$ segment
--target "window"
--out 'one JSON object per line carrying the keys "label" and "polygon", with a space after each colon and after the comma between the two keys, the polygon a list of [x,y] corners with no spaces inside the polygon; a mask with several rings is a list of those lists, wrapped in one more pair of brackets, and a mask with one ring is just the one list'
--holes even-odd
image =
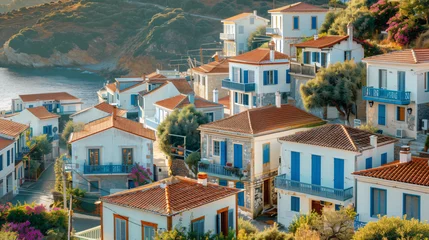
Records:
{"label": "window", "polygon": [[142,231],[143,240],[151,240],[155,239],[155,234],[157,230],[157,224],[149,222],[141,221]]}
{"label": "window", "polygon": [[206,118],[207,116],[208,122],[213,122],[214,120],[214,113],[212,112],[207,112],[209,113],[205,113]]}
{"label": "window", "polygon": [[191,232],[195,233],[196,240],[203,239],[204,234],[205,234],[204,230],[205,216],[198,218],[191,221]]}
{"label": "window", "polygon": [[372,157],[368,157],[370,158],[366,158],[365,167],[367,169],[373,168],[372,167]]}
{"label": "window", "polygon": [[263,163],[265,164],[270,162],[270,143],[267,143],[262,145],[263,149]]}
{"label": "window", "polygon": [[386,89],[387,87],[387,70],[383,69],[380,69],[379,72],[379,88]]}
{"label": "window", "polygon": [[317,16],[312,16],[311,19],[311,28],[312,30],[316,30],[317,28]]}
{"label": "window", "polygon": [[99,151],[101,150],[97,149],[89,149],[88,152],[89,165],[93,165],[92,166],[96,165],[100,165],[100,160]]}
{"label": "window", "polygon": [[247,106],[249,105],[249,95],[247,94],[235,92],[234,94],[235,99],[234,101],[235,103]]}
{"label": "window", "polygon": [[386,190],[374,188],[371,188],[370,197],[370,201],[371,203],[370,208],[371,217],[376,217],[379,215],[383,216],[386,215],[387,211],[387,197]]}
{"label": "window", "polygon": [[131,105],[133,106],[137,106],[138,102],[138,95],[136,94],[131,94]]}
{"label": "window", "polygon": [[135,187],[134,180],[128,179],[128,189],[131,189]]}
{"label": "window", "polygon": [[14,150],[12,147],[11,152],[11,162],[13,165],[14,161]]}
{"label": "window", "polygon": [[213,155],[216,156],[220,156],[220,142],[218,141],[213,141]]}
{"label": "window", "polygon": [[115,221],[114,228],[114,232],[115,240],[128,240],[128,217],[120,216],[121,215],[114,214],[114,223]]}
{"label": "window", "polygon": [[294,16],[293,19],[293,30],[298,30],[299,28],[299,17],[298,16]]}
{"label": "window", "polygon": [[381,156],[381,165],[383,165],[387,163],[387,153],[382,153]]}
{"label": "window", "polygon": [[309,64],[310,62],[310,52],[304,52],[303,55],[303,63],[305,64]]}
{"label": "window", "polygon": [[403,71],[398,71],[398,91],[405,91],[405,72]]}
{"label": "window", "polygon": [[321,65],[322,67],[326,67],[327,59],[327,53],[322,52],[321,55]]}
{"label": "window", "polygon": [[291,196],[291,211],[298,212],[300,212],[300,199],[299,197]]}
{"label": "window", "polygon": [[255,82],[255,78],[254,71],[249,70],[247,71],[248,73],[248,77],[247,82],[249,83],[253,83]]}
{"label": "window", "polygon": [[286,83],[288,84],[292,83],[291,82],[290,70],[288,70],[290,69],[286,70]]}
{"label": "window", "polygon": [[255,18],[254,17],[250,17],[250,24],[253,25],[255,21]]}
{"label": "window", "polygon": [[244,34],[244,26],[240,25],[239,27],[238,25],[238,33],[240,34]]}
{"label": "window", "polygon": [[125,165],[133,165],[133,149],[131,148],[123,148],[122,151],[122,164]]}
{"label": "window", "polygon": [[241,82],[241,73],[240,75],[241,70],[240,68],[232,67],[232,71],[233,73],[232,77],[233,77],[232,81],[235,82]]}
{"label": "window", "polygon": [[257,97],[255,96],[253,96],[253,106],[256,107],[257,105]]}
{"label": "window", "polygon": [[350,51],[344,51],[344,61],[350,61],[352,58],[352,52]]}
{"label": "window", "polygon": [[33,105],[29,105],[29,108],[33,108]]}
{"label": "window", "polygon": [[405,107],[399,107],[398,105],[397,110],[397,115],[396,120],[399,121],[405,121]]}
{"label": "window", "polygon": [[11,165],[10,164],[10,150],[8,150],[7,153],[7,166]]}
{"label": "window", "polygon": [[316,62],[319,63],[320,61],[320,53],[318,52],[312,52],[312,62]]}
{"label": "window", "polygon": [[403,199],[403,214],[407,216],[406,217],[407,219],[411,219],[413,218],[419,220],[420,220],[420,196],[407,194],[404,194]]}
{"label": "window", "polygon": [[271,70],[269,71],[264,71],[263,82],[264,84],[262,85],[274,85],[278,83],[278,71],[276,70]]}
{"label": "window", "polygon": [[99,181],[89,181],[89,192],[99,192],[100,188],[99,187]]}
{"label": "window", "polygon": [[52,134],[52,125],[46,125],[48,126],[43,126],[43,134],[45,134],[49,136],[53,135]]}

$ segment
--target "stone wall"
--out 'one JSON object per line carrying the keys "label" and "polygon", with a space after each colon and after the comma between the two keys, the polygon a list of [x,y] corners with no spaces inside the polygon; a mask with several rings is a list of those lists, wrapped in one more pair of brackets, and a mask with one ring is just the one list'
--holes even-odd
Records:
{"label": "stone wall", "polygon": [[307,110],[305,109],[301,96],[300,91],[300,87],[303,83],[304,84],[310,80],[312,80],[308,78],[303,78],[292,76],[292,80],[294,88],[290,90],[294,92],[292,95],[293,97],[294,95],[295,102],[295,106],[299,108],[307,111],[316,116],[320,118],[324,118],[325,113],[325,109],[323,108],[318,108]]}

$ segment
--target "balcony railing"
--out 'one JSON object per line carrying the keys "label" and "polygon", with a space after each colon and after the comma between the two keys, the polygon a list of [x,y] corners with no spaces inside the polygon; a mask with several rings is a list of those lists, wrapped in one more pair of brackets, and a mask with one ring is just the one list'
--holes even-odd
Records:
{"label": "balcony railing", "polygon": [[360,221],[359,216],[359,214],[357,214],[354,221],[354,230],[356,231],[361,228],[365,226],[368,223]]}
{"label": "balcony railing", "polygon": [[83,240],[100,240],[101,238],[101,226],[97,226],[97,227],[92,228],[79,232],[75,233],[74,236],[75,237],[78,239]]}
{"label": "balcony railing", "polygon": [[305,75],[314,77],[320,68],[316,65],[299,63],[300,62],[290,62],[290,73],[302,75]]}
{"label": "balcony railing", "polygon": [[206,162],[200,162],[198,168],[199,171],[208,173],[209,175],[212,174],[227,177],[239,179],[240,178],[244,178],[248,176],[244,174],[243,175],[243,170],[239,168],[225,166],[217,164],[214,164]]}
{"label": "balcony railing", "polygon": [[353,197],[353,187],[345,189],[338,189],[332,188],[311,184],[291,180],[286,178],[286,174],[276,176],[275,181],[275,187],[280,189],[298,192],[312,195],[342,201],[344,201]]}
{"label": "balcony railing", "polygon": [[130,173],[132,168],[135,166],[133,165],[115,165],[109,164],[111,165],[84,165],[84,174],[123,174]]}
{"label": "balcony railing", "polygon": [[220,39],[223,40],[235,40],[235,34],[224,33],[220,33]]}
{"label": "balcony railing", "polygon": [[362,92],[362,96],[364,100],[380,102],[387,103],[402,105],[406,105],[410,104],[411,98],[410,100],[411,94],[411,92],[407,91],[399,91],[383,89],[379,88],[367,87],[363,87]]}
{"label": "balcony railing", "polygon": [[278,35],[280,32],[279,28],[267,27],[266,30],[266,35]]}
{"label": "balcony railing", "polygon": [[222,80],[222,88],[233,90],[235,90],[245,92],[254,92],[255,90],[255,83],[242,83],[234,82],[229,79],[226,79]]}
{"label": "balcony railing", "polygon": [[145,118],[145,123],[147,127],[152,129],[156,130],[159,124],[159,123],[156,119],[152,118]]}

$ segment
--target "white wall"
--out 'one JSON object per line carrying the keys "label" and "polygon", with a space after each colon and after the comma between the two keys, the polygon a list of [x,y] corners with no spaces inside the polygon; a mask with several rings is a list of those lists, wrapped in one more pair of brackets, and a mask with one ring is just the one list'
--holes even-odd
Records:
{"label": "white wall", "polygon": [[47,119],[42,120],[36,117],[30,112],[27,110],[25,110],[10,118],[12,121],[28,125],[32,128],[33,132],[33,136],[38,136],[43,134],[43,126],[45,126],[52,125],[52,129],[57,128],[57,135],[58,133],[59,127],[58,129],[59,122],[59,118],[55,118]]}
{"label": "white wall", "polygon": [[[325,19],[326,12],[312,12],[308,13],[271,13],[272,17],[271,18],[271,22],[273,25],[273,16],[281,16],[282,24],[280,31],[280,35],[285,38],[285,37],[292,38],[302,38],[310,36],[316,34],[321,27]],[[298,15],[299,19],[299,29],[294,31],[293,26],[293,17]],[[317,25],[317,29],[311,29],[311,16],[315,16],[318,18]]]}
{"label": "white wall", "polygon": [[119,93],[119,97],[120,107],[127,110],[132,110],[137,109],[138,99],[137,97],[136,101],[136,105],[135,106],[131,105],[131,94],[138,95],[140,91],[146,90],[147,87],[146,84],[142,84],[138,86],[137,86],[125,91],[126,92],[120,92],[117,89],[117,94]]}
{"label": "white wall", "polygon": [[395,160],[394,157],[394,145],[392,142],[391,144],[387,144],[382,146],[378,146],[377,148],[373,148],[365,151],[361,155],[357,157],[357,167],[354,171],[358,171],[366,169],[366,159],[370,157],[372,157],[372,166],[373,168],[381,166],[381,154],[386,153],[387,153],[387,163],[389,163]]}
{"label": "white wall", "polygon": [[165,99],[170,98],[179,94],[181,94],[180,93],[174,85],[170,82],[167,85],[155,90],[147,95],[143,96],[144,106],[144,110],[142,113],[142,118],[150,118],[155,116],[155,108],[154,103],[161,100]]}
{"label": "white wall", "polygon": [[[7,192],[7,190],[16,192],[15,170],[15,165],[16,149],[11,149],[15,147],[13,142],[12,144],[0,150],[0,155],[3,155],[3,168],[0,172],[0,180],[4,180],[1,186],[0,187],[0,197],[4,196]],[[7,189],[7,176],[12,173],[11,177],[12,176],[11,180],[9,183],[9,189]],[[10,162],[9,167],[7,164],[7,151],[10,151]],[[13,152],[13,160],[12,157],[12,150]]]}
{"label": "white wall", "polygon": [[[88,123],[93,121],[99,119],[109,116],[110,114],[93,107],[89,109],[75,115],[71,117],[74,122]],[[121,116],[122,117],[126,117],[126,113]]]}

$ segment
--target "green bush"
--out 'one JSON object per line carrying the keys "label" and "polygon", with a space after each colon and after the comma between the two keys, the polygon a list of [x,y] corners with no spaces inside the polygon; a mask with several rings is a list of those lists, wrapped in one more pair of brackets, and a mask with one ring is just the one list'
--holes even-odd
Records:
{"label": "green bush", "polygon": [[185,162],[191,170],[195,175],[198,173],[198,164],[201,158],[201,156],[199,152],[194,152],[190,154],[189,154],[185,160]]}
{"label": "green bush", "polygon": [[357,128],[359,129],[373,133],[376,133],[379,129],[374,126],[370,124],[363,124]]}
{"label": "green bush", "polygon": [[314,228],[316,226],[317,222],[321,220],[320,216],[316,213],[314,212],[311,213],[306,215],[296,215],[293,220],[291,224],[288,227],[288,232],[291,233],[296,233],[297,230],[303,226],[309,226]]}
{"label": "green bush", "polygon": [[294,240],[293,235],[283,232],[279,231],[278,227],[276,223],[274,223],[274,225],[269,228],[267,228],[263,231],[255,234],[254,240]]}
{"label": "green bush", "polygon": [[241,230],[245,230],[243,231],[247,234],[253,234],[257,232],[258,230],[250,221],[246,220],[245,220],[241,217],[239,217],[238,222],[238,229]]}

